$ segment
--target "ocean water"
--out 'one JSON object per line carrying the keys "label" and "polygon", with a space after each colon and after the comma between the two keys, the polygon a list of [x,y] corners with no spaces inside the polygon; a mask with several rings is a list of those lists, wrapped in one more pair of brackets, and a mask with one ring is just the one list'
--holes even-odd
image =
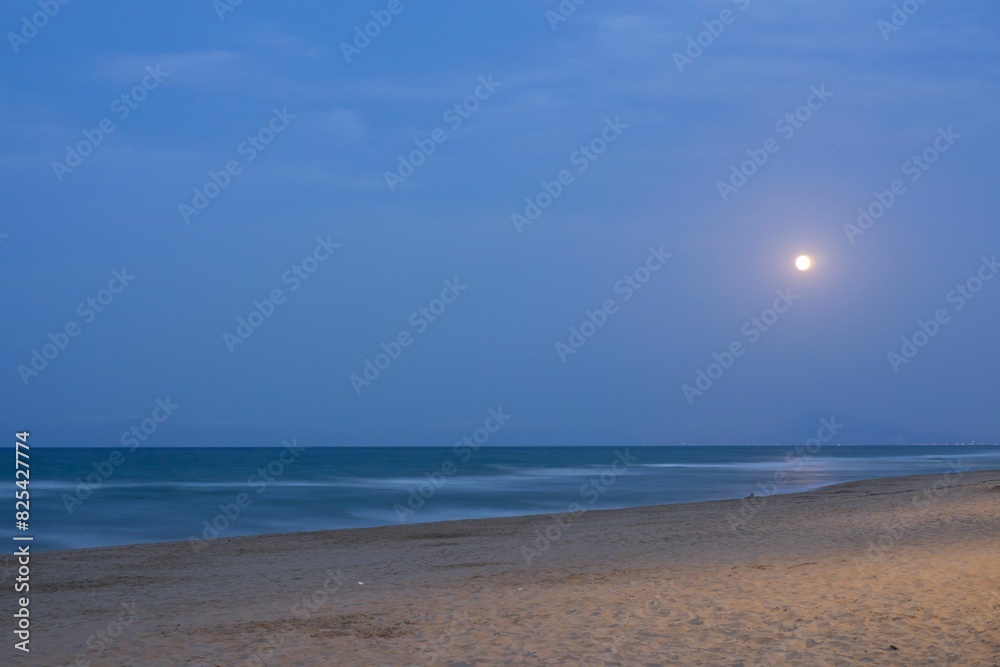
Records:
{"label": "ocean water", "polygon": [[[289,532],[569,511],[574,504],[589,510],[735,498],[802,491],[840,482],[862,479],[967,470],[1000,469],[1000,447],[954,446],[825,446],[812,455],[800,445],[777,446],[580,447],[484,448],[478,450],[443,448],[226,448],[126,449],[38,448],[31,449],[31,533],[35,550],[47,550]],[[8,525],[6,538],[15,533]]]}

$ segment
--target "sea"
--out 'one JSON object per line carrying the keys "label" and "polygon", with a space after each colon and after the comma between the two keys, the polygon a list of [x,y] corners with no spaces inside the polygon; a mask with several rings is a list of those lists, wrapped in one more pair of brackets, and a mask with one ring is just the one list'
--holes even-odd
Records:
{"label": "sea", "polygon": [[821,446],[809,452],[804,445],[752,446],[484,447],[433,448],[425,447],[336,448],[306,447],[294,443],[282,448],[141,448],[137,449],[39,448],[31,449],[29,522],[26,531],[18,531],[12,521],[3,529],[7,537],[31,535],[35,552],[168,541],[191,541],[193,546],[236,536],[379,526],[704,501],[799,492],[852,480],[922,474],[941,475],[1000,468],[1000,446]]}

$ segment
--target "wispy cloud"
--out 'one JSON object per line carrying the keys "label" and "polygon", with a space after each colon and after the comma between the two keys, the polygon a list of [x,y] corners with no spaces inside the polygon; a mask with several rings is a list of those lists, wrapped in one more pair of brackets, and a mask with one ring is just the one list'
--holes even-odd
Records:
{"label": "wispy cloud", "polygon": [[245,59],[243,55],[234,51],[212,50],[184,52],[117,55],[107,60],[96,71],[98,78],[119,85],[135,84],[136,78],[142,76],[146,67],[158,65],[170,75],[172,84],[180,83],[190,85],[218,82],[222,77],[236,69]]}

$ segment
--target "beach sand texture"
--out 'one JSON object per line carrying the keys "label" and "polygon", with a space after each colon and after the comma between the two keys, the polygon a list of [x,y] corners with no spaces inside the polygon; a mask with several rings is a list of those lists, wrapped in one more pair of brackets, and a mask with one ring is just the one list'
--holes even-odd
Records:
{"label": "beach sand texture", "polygon": [[[16,664],[154,667],[162,665],[232,666],[533,665],[811,665],[951,665],[1000,666],[1000,471],[853,482],[804,493],[763,498],[606,511],[239,538],[220,538],[196,555],[188,542],[43,553],[32,558],[32,654]],[[12,585],[11,558],[4,558],[5,586]]]}

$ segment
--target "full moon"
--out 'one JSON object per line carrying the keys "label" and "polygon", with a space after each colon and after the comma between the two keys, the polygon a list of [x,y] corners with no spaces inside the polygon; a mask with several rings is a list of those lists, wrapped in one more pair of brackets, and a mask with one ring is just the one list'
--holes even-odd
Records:
{"label": "full moon", "polygon": [[796,268],[801,271],[807,271],[813,266],[813,261],[811,257],[807,255],[800,255],[795,262]]}

